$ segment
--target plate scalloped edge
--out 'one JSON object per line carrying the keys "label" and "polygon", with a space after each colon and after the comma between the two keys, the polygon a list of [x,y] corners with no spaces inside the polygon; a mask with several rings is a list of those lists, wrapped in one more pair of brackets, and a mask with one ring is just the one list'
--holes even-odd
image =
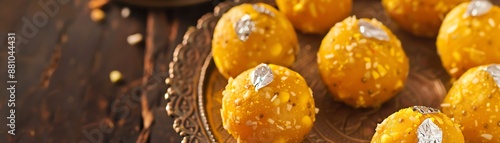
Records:
{"label": "plate scalloped edge", "polygon": [[198,85],[200,76],[199,75],[202,71],[205,58],[210,55],[212,34],[217,22],[224,13],[232,7],[242,2],[240,1],[235,2],[229,1],[221,3],[214,8],[214,13],[208,13],[202,16],[198,21],[196,28],[189,28],[185,34],[182,43],[177,46],[173,53],[173,59],[169,66],[169,77],[164,81],[167,85],[167,91],[165,94],[165,100],[167,100],[166,110],[168,115],[174,119],[173,128],[182,138],[182,142],[216,142],[216,141],[212,134],[201,128],[202,127],[209,128],[206,120],[202,119],[205,114],[197,114],[200,112],[205,112],[196,104],[202,101],[197,99]]}

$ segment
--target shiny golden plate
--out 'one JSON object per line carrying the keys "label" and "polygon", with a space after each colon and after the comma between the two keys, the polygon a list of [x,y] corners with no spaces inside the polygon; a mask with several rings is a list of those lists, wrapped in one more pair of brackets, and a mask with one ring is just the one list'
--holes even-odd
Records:
{"label": "shiny golden plate", "polygon": [[[404,49],[410,60],[410,72],[403,91],[379,108],[355,109],[333,99],[323,83],[317,70],[316,55],[320,43],[324,35],[308,35],[297,32],[301,47],[297,60],[290,68],[298,72],[303,76],[313,91],[316,105],[320,110],[316,117],[316,121],[312,130],[304,142],[337,142],[342,143],[357,142],[369,142],[375,131],[376,125],[389,115],[398,110],[409,106],[420,105],[438,108],[440,104],[450,86],[450,78],[441,65],[435,46],[435,39],[417,38],[401,30],[384,12],[379,0],[354,0],[353,14],[360,18],[375,18],[387,25],[402,42]],[[168,101],[167,113],[175,119],[173,127],[183,138],[187,142],[236,142],[223,128],[220,115],[222,92],[227,82],[214,65],[211,54],[211,41],[214,28],[221,15],[233,6],[243,3],[253,3],[257,1],[241,0],[236,2],[224,2],[217,6],[213,13],[206,14],[199,20],[196,28],[188,30],[185,35],[183,43],[176,48],[173,61],[170,65],[170,76],[167,80],[169,88],[165,96]],[[275,5],[273,0],[263,1]]]}

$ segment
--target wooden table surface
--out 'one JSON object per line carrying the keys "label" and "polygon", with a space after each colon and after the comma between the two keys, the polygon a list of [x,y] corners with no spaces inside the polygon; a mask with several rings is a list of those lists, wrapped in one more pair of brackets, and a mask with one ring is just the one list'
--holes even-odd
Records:
{"label": "wooden table surface", "polygon": [[[192,6],[172,8],[152,9],[132,6],[117,2],[111,2],[102,8],[107,15],[101,23],[93,22],[90,18],[91,10],[88,6],[89,0],[0,0],[0,66],[1,84],[0,109],[0,143],[53,143],[68,143],[121,142],[125,143],[138,142],[180,142],[181,138],[172,128],[173,120],[166,115],[164,95],[167,88],[164,80],[168,75],[168,67],[174,48],[182,41],[184,33],[195,25],[198,19],[207,12],[212,12],[215,4],[223,0],[215,0],[211,2]],[[8,134],[7,118],[10,109],[6,104],[8,99],[6,87],[7,73],[7,44],[7,32],[15,32],[17,41],[16,55],[16,91],[15,136]],[[123,82],[119,84],[112,84],[108,76],[112,70],[119,70],[123,75]],[[127,44],[127,36],[138,33],[145,37],[142,43],[135,45]],[[130,7],[131,13],[129,17],[123,18],[120,11],[125,7]],[[498,4],[500,0],[491,0]]]}
{"label": "wooden table surface", "polygon": [[[0,59],[1,79],[7,80],[7,56],[7,36],[7,32],[15,32],[17,41],[16,64],[16,114],[16,136],[7,135],[6,118],[1,119],[0,142],[12,142],[16,143],[35,142],[42,143],[47,142],[68,143],[107,142],[180,142],[181,138],[172,128],[172,119],[166,115],[164,95],[167,88],[163,81],[168,75],[168,64],[172,59],[173,49],[180,43],[186,30],[190,27],[196,25],[197,19],[207,12],[213,11],[214,3],[210,3],[178,8],[150,9],[131,6],[117,2],[111,2],[102,8],[107,15],[101,23],[93,22],[90,18],[89,0],[1,0],[0,6]],[[10,109],[5,105],[8,99],[7,90],[1,90],[0,116],[7,116]],[[119,84],[112,84],[108,76],[112,70],[119,70],[123,75],[123,82]],[[136,45],[127,44],[127,37],[136,33],[144,35],[144,41]],[[120,14],[123,7],[130,7],[131,15],[124,19]],[[2,88],[7,87],[6,82],[1,82]],[[48,5],[48,10],[43,8]],[[26,28],[32,25],[32,29]]]}

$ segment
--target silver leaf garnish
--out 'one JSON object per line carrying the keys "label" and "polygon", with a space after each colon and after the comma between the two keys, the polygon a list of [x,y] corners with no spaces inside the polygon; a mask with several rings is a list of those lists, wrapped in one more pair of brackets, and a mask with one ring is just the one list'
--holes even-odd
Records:
{"label": "silver leaf garnish", "polygon": [[266,86],[272,82],[274,78],[274,76],[270,67],[266,64],[261,64],[256,67],[255,68],[250,75],[251,81],[254,86],[255,91],[257,91],[262,88]]}
{"label": "silver leaf garnish", "polygon": [[492,3],[487,0],[475,0],[471,2],[470,3],[467,8],[466,13],[467,16],[472,16],[474,17],[483,15],[489,12],[493,5],[492,4]]}
{"label": "silver leaf garnish", "polygon": [[413,111],[417,111],[421,113],[421,114],[425,114],[438,113],[441,111],[439,110],[431,107],[421,106],[413,106]]}
{"label": "silver leaf garnish", "polygon": [[358,24],[359,25],[359,29],[360,31],[363,36],[369,38],[373,38],[384,41],[389,41],[390,39],[387,33],[382,29],[376,26],[365,20],[361,19]]}
{"label": "silver leaf garnish", "polygon": [[485,70],[491,75],[493,79],[496,83],[499,88],[500,88],[500,65],[496,64],[492,64],[488,66],[488,68],[487,66]]}
{"label": "silver leaf garnish", "polygon": [[255,24],[253,20],[252,22],[250,15],[246,14],[239,19],[235,24],[235,31],[239,39],[244,42],[245,41],[249,38],[250,34],[254,31],[255,27]]}
{"label": "silver leaf garnish", "polygon": [[266,14],[270,16],[274,17],[274,13],[268,9],[262,6],[255,4],[251,5],[253,6],[254,10],[258,11],[257,12]]}
{"label": "silver leaf garnish", "polygon": [[427,118],[420,124],[417,131],[418,136],[418,143],[442,143],[442,139],[443,135],[441,128],[440,128],[435,124],[434,124],[430,118]]}

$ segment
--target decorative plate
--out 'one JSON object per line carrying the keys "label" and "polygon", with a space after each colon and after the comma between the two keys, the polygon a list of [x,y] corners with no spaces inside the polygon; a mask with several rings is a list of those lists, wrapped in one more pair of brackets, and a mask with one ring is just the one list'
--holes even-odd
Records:
{"label": "decorative plate", "polygon": [[[320,110],[316,117],[316,121],[310,133],[304,142],[333,142],[348,143],[369,142],[375,131],[376,125],[391,114],[400,109],[416,105],[423,105],[438,108],[450,85],[449,76],[443,68],[437,54],[434,39],[417,38],[403,31],[385,14],[380,2],[376,0],[355,0],[353,7],[353,14],[360,18],[375,18],[387,25],[400,40],[410,61],[410,72],[403,91],[379,108],[355,109],[333,99],[323,83],[317,70],[316,55],[320,43],[324,35],[309,35],[298,32],[301,50],[295,63],[290,68],[302,74],[313,91],[316,105]],[[169,87],[165,97],[168,102],[166,109],[168,114],[175,119],[173,127],[183,138],[183,142],[236,142],[223,128],[220,114],[222,93],[227,81],[218,71],[214,64],[211,54],[211,41],[214,28],[220,16],[233,6],[243,3],[254,3],[258,1],[250,0],[239,0],[235,2],[229,1],[222,3],[215,8],[214,13],[205,14],[198,22],[196,29],[188,30],[184,37],[184,41],[175,49],[174,59],[170,65],[170,76],[166,81]],[[275,5],[273,0],[262,1]]]}

